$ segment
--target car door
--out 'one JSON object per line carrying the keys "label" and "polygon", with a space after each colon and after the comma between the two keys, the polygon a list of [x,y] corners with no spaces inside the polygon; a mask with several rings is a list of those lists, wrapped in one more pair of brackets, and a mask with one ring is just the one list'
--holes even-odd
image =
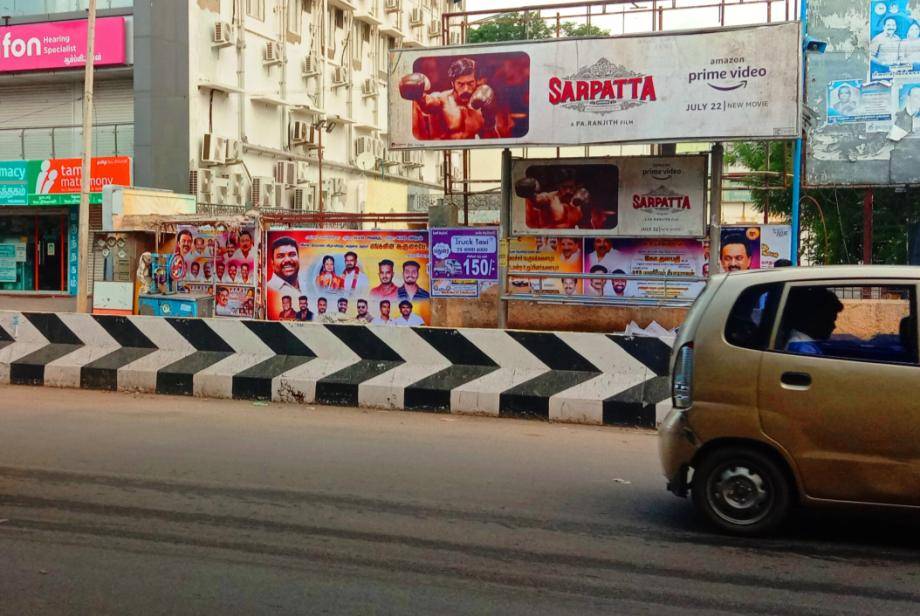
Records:
{"label": "car door", "polygon": [[781,316],[774,329],[770,348],[764,353],[760,371],[758,403],[764,432],[785,447],[796,461],[807,495],[814,498],[893,504],[920,505],[920,369],[918,365],[917,292],[915,281],[861,281],[857,282],[815,281],[788,284],[783,295]]}

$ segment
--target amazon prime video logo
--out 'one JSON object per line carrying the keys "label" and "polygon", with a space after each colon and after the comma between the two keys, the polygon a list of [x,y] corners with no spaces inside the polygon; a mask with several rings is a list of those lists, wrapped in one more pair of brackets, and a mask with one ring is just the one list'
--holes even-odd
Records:
{"label": "amazon prime video logo", "polygon": [[749,82],[768,76],[768,69],[764,67],[758,67],[747,64],[744,57],[735,57],[731,58],[714,58],[710,60],[710,66],[705,69],[688,73],[688,83],[701,82],[713,89],[725,92],[746,88]]}

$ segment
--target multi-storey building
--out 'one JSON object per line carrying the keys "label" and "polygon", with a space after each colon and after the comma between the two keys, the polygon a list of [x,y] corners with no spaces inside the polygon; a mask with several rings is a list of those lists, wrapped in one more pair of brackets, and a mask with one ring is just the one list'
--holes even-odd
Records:
{"label": "multi-storey building", "polygon": [[[387,53],[390,48],[458,43],[458,34],[441,33],[443,12],[462,9],[465,2],[452,0],[183,0],[160,2],[145,0],[97,0],[99,18],[119,22],[118,61],[97,66],[93,114],[94,156],[130,156],[135,185],[196,193],[202,207],[246,210],[253,207],[352,212],[404,212],[421,197],[441,192],[444,156],[434,152],[388,152],[385,148],[387,125]],[[82,155],[83,67],[62,55],[59,65],[11,63],[0,44],[0,161],[67,159]],[[16,280],[0,280],[0,291],[74,292],[76,208],[71,204],[40,205],[40,201],[18,200],[0,189],[0,241],[25,245]],[[53,42],[60,22],[85,20],[87,0],[0,0],[0,27],[20,28],[10,35],[10,56],[18,52],[17,31]],[[98,205],[91,206],[91,224],[97,217]],[[11,277],[9,268],[0,267],[0,277]]]}

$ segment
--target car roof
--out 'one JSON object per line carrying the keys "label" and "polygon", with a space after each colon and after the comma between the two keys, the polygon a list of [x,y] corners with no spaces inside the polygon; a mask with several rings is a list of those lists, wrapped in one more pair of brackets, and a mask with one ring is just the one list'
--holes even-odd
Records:
{"label": "car roof", "polygon": [[834,265],[832,266],[785,267],[721,274],[737,281],[742,281],[749,284],[759,284],[771,282],[793,281],[817,279],[832,279],[836,280],[859,279],[914,279],[920,282],[920,266],[864,265]]}

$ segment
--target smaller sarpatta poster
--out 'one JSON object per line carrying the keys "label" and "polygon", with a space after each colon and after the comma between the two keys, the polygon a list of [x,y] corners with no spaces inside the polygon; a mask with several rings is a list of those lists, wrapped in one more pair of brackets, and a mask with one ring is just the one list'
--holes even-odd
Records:
{"label": "smaller sarpatta poster", "polygon": [[512,231],[514,235],[531,235],[637,237],[702,237],[705,230],[707,156],[673,156],[669,157],[614,157],[575,159],[516,159],[512,167]]}

